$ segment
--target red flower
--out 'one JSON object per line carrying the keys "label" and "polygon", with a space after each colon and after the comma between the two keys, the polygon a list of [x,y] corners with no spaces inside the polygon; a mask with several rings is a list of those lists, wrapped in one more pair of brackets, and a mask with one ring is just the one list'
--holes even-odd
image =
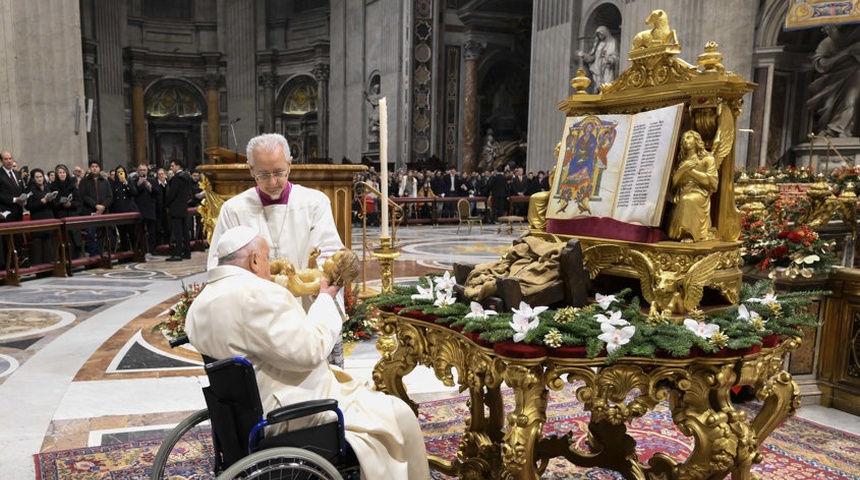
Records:
{"label": "red flower", "polygon": [[797,232],[790,232],[787,236],[787,240],[794,243],[798,243],[802,241],[804,237],[803,233]]}
{"label": "red flower", "polygon": [[788,247],[784,245],[779,245],[773,249],[772,255],[775,260],[778,260],[784,257],[788,252]]}
{"label": "red flower", "polygon": [[790,232],[786,231],[787,230],[782,230],[777,234],[777,238],[782,239],[783,239],[789,236]]}

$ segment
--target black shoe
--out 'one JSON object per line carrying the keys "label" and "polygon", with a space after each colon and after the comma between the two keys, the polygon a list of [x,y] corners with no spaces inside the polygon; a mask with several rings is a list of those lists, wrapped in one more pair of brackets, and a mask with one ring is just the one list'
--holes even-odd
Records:
{"label": "black shoe", "polygon": [[191,254],[189,253],[182,255],[182,259],[191,259]]}
{"label": "black shoe", "polygon": [[182,258],[174,255],[167,258],[166,261],[171,262],[177,262],[182,261]]}

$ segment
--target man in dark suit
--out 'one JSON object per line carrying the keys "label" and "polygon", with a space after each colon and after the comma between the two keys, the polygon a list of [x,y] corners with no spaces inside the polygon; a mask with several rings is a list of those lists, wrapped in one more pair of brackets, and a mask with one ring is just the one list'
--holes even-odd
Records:
{"label": "man in dark suit", "polygon": [[[82,203],[81,210],[81,215],[100,215],[108,213],[113,202],[113,196],[112,189],[108,180],[101,175],[101,171],[100,164],[96,161],[91,161],[89,165],[89,174],[80,181],[79,188]],[[101,244],[100,231],[93,227],[87,228],[86,250],[90,257],[100,255],[102,247]]]}
{"label": "man in dark suit", "polygon": [[509,193],[507,180],[501,166],[499,169],[488,179],[487,186],[488,191],[492,204],[492,211],[491,222],[495,222],[498,217],[507,215],[507,198]]}
{"label": "man in dark suit", "polygon": [[[511,184],[511,189],[510,196],[524,196],[526,193],[527,184],[526,180],[523,176],[523,168],[519,167],[515,169]],[[525,216],[527,204],[519,202],[514,204],[513,215]]]}
{"label": "man in dark suit", "polygon": [[189,224],[188,205],[192,195],[192,185],[193,181],[189,173],[183,170],[181,163],[175,160],[170,162],[170,167],[174,174],[169,181],[165,201],[170,219],[173,245],[172,254],[166,261],[178,261],[191,258],[191,250],[189,234]]}
{"label": "man in dark suit", "polygon": [[157,215],[157,207],[158,201],[156,196],[160,194],[153,186],[155,183],[155,178],[150,175],[146,164],[142,164],[137,167],[136,176],[130,181],[135,184],[137,195],[135,198],[135,202],[142,216],[147,242],[147,253],[151,254],[155,254],[156,248]]}
{"label": "man in dark suit", "polygon": [[[0,221],[7,222],[19,221],[23,220],[23,207],[26,203],[26,199],[22,200],[19,199],[24,190],[21,180],[17,172],[13,169],[14,161],[11,153],[7,151],[3,151],[0,155],[2,159],[2,166],[0,174]],[[24,238],[20,235],[14,235],[14,242],[20,256]],[[0,266],[5,266],[5,242],[0,242]]]}

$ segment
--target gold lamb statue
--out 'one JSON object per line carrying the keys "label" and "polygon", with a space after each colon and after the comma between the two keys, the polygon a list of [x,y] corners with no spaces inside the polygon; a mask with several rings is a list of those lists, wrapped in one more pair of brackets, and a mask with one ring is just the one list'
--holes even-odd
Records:
{"label": "gold lamb statue", "polygon": [[676,31],[670,28],[667,13],[662,10],[653,10],[646,20],[646,25],[653,25],[652,29],[639,32],[634,38],[632,48],[634,50],[642,48],[647,48],[664,45],[678,45]]}

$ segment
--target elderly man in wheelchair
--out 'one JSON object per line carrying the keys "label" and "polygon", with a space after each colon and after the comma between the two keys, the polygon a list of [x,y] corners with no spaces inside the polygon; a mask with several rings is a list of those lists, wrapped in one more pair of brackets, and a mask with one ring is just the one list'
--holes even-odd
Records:
{"label": "elderly man in wheelchair", "polygon": [[[290,472],[285,478],[360,478],[368,480],[429,479],[429,468],[422,433],[412,410],[401,399],[376,392],[326,361],[341,331],[341,317],[333,299],[340,287],[328,284],[324,276],[320,281],[320,293],[307,312],[288,290],[269,280],[269,245],[254,229],[242,226],[226,231],[217,244],[218,266],[209,270],[207,285],[189,308],[185,327],[190,341],[204,357],[211,386],[204,389],[213,435],[215,458],[214,468],[221,478],[282,478],[273,472]],[[206,410],[180,424],[158,454],[170,454],[171,444],[207,417]],[[164,458],[156,459],[152,478],[168,478]],[[267,473],[261,477],[248,474],[252,471]],[[262,412],[269,412],[261,423]]]}

